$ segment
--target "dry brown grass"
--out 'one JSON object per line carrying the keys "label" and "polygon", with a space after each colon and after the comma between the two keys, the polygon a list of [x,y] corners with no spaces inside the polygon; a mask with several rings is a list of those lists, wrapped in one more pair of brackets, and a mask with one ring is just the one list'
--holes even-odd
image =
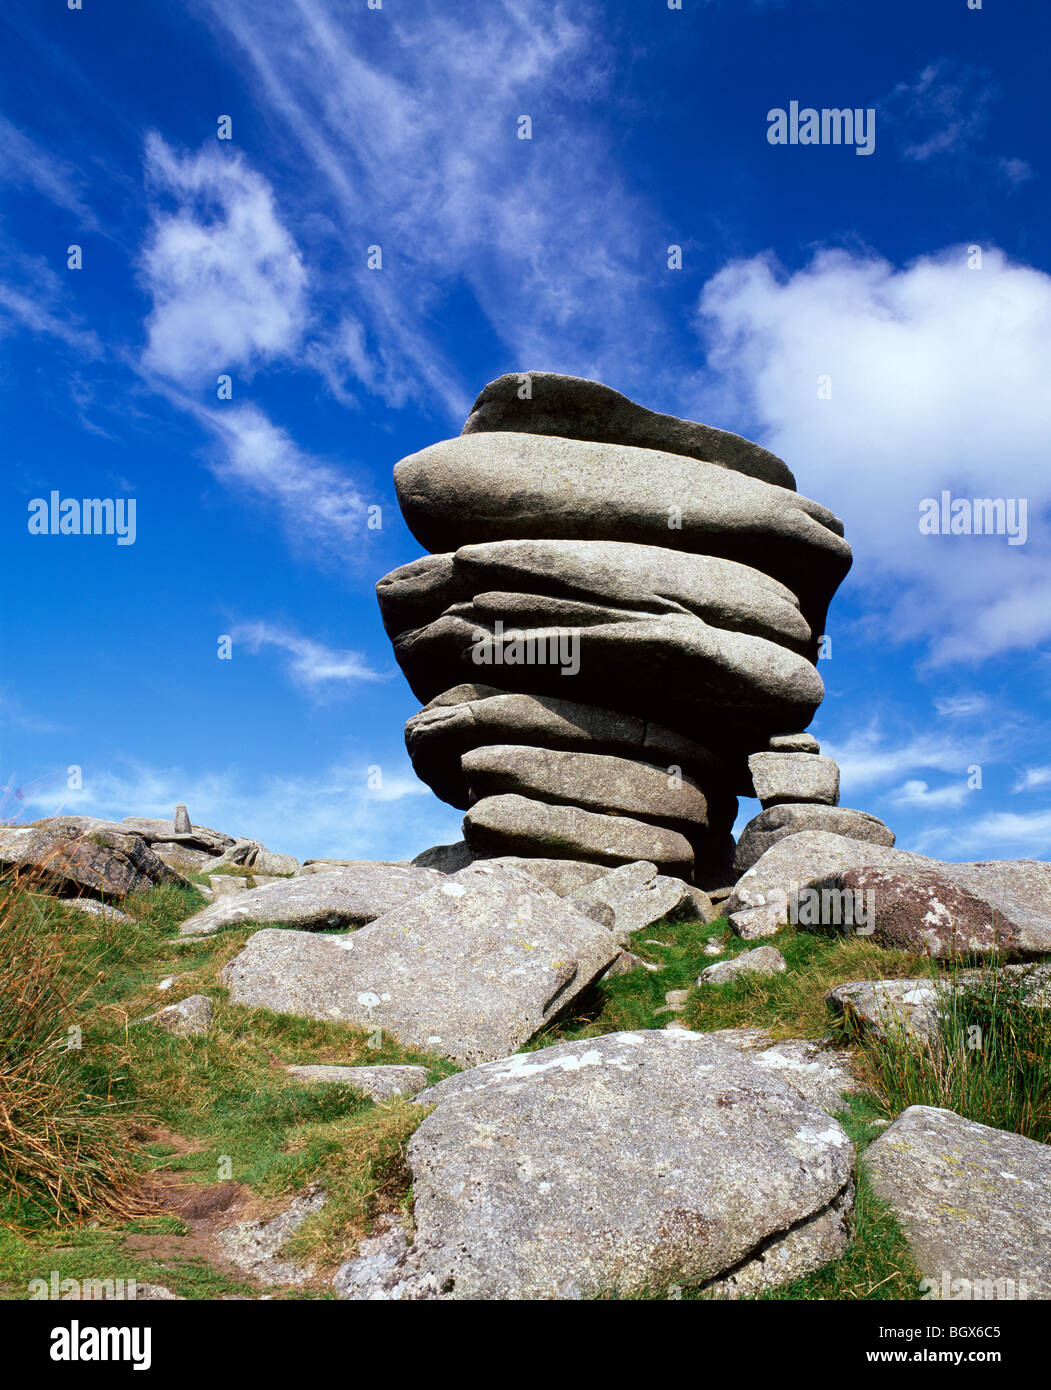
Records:
{"label": "dry brown grass", "polygon": [[17,1228],[45,1221],[65,1225],[104,1215],[128,1219],[150,1209],[135,1192],[139,1176],[126,1118],[117,1115],[106,1057],[86,1055],[79,1032],[99,974],[90,955],[82,951],[59,913],[33,896],[31,876],[0,876],[0,1221]]}

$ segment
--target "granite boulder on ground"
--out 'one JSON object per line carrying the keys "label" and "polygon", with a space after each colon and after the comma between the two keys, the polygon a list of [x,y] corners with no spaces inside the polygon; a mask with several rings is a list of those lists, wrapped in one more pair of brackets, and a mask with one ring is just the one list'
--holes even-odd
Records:
{"label": "granite boulder on ground", "polygon": [[[862,935],[900,945],[904,934],[920,949],[937,954],[952,940],[984,942],[989,953],[1038,956],[1051,951],[1051,863],[1037,860],[999,861],[956,864],[815,829],[790,835],[771,846],[737,882],[726,907],[737,935],[750,939],[772,935],[793,916],[801,926],[859,930]],[[881,881],[888,891],[882,897],[864,876],[872,869],[894,876]],[[955,886],[956,892],[936,898],[938,879]],[[916,882],[915,908],[908,909],[908,881]],[[976,919],[974,898],[982,899],[987,910]],[[930,893],[920,891],[922,885],[935,890],[936,911]],[[880,927],[881,912],[888,926]]]}
{"label": "granite boulder on ground", "polygon": [[762,811],[745,826],[737,842],[734,863],[734,871],[739,877],[753,867],[767,850],[783,838],[809,830],[821,830],[844,837],[891,847],[895,844],[895,835],[881,820],[871,814],[847,808],[819,803],[789,803],[776,805]]}
{"label": "granite boulder on ground", "polygon": [[1051,1147],[1018,1134],[985,1126],[943,1109],[915,1105],[905,1110],[884,1133],[865,1150],[861,1161],[874,1192],[890,1208],[902,1228],[922,1278],[918,1296],[941,1300],[1051,1300]]}
{"label": "granite boulder on ground", "polygon": [[925,1043],[936,1038],[940,1017],[947,1014],[955,1002],[954,998],[975,990],[985,997],[994,978],[1002,989],[1010,991],[1025,1008],[1051,1009],[1051,964],[1032,964],[1000,966],[996,972],[976,970],[962,971],[951,977],[926,977],[844,982],[832,988],[825,997],[832,1013],[843,1016],[857,1032],[870,1032],[877,1037],[898,1036],[916,1039]]}
{"label": "granite boulder on ground", "polygon": [[780,1077],[724,1043],[682,1030],[613,1033],[503,1058],[449,1078],[417,1096],[416,1103],[434,1107],[409,1143],[407,1162],[413,1178],[415,1240],[346,1264],[336,1277],[337,1291],[346,1298],[579,1299],[666,1291],[672,1285],[700,1287],[722,1298],[744,1295],[796,1278],[843,1254],[853,1196],[853,1149],[841,1126]]}
{"label": "granite boulder on ground", "polygon": [[[258,931],[221,973],[233,1003],[387,1031],[403,1046],[436,1053],[466,1064],[504,1055],[525,1043],[606,969],[620,953],[613,935],[521,871],[480,864],[463,869],[436,887],[353,933],[336,936],[281,930]],[[319,876],[296,883],[317,883]]]}

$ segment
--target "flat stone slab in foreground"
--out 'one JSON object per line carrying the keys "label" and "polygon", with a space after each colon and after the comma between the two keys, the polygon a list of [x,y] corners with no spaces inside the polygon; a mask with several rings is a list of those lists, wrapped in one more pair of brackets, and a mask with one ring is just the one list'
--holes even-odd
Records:
{"label": "flat stone slab in foreground", "polygon": [[700,1284],[727,1298],[794,1278],[840,1256],[847,1246],[854,1149],[841,1127],[777,1075],[706,1035],[681,1030],[616,1033],[503,1058],[447,1079],[417,1096],[417,1104],[436,1105],[408,1144],[416,1227],[414,1245],[348,1263],[337,1276],[336,1287],[347,1298],[576,1299]]}
{"label": "flat stone slab in foreground", "polygon": [[[388,1031],[402,1044],[471,1064],[506,1055],[525,1043],[601,973],[620,953],[613,935],[521,871],[478,864],[445,878],[440,886],[353,933],[335,937],[271,928],[256,933],[221,973],[234,1003]],[[315,884],[323,875],[298,882]]]}
{"label": "flat stone slab in foreground", "polygon": [[925,1283],[919,1291],[934,1299],[1051,1299],[1051,1146],[967,1120],[948,1110],[916,1106],[908,1108],[864,1153],[862,1161],[876,1194],[891,1207],[903,1230]]}
{"label": "flat stone slab in foreground", "polygon": [[222,898],[181,923],[180,936],[202,935],[247,921],[279,922],[309,930],[325,930],[362,926],[444,882],[446,876],[435,870],[377,862],[360,864],[278,881]]}

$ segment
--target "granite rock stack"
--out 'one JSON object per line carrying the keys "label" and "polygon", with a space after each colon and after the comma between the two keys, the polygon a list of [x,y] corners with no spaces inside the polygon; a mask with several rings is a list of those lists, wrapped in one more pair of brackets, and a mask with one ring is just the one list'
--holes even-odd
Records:
{"label": "granite rock stack", "polygon": [[[429,554],[384,576],[376,586],[383,620],[402,671],[423,707],[406,725],[406,741],[415,771],[444,800],[465,810],[464,844],[426,862],[445,869],[476,858],[509,856],[614,866],[643,859],[702,887],[725,885],[733,877],[733,827],[740,795],[758,795],[778,825],[758,828],[751,839],[765,842],[793,818],[836,808],[839,771],[805,731],[824,694],[815,662],[829,602],[852,563],[841,523],[830,511],[796,492],[794,476],[780,459],[737,435],[647,410],[599,383],[534,371],[501,377],[483,389],[461,435],[404,458],[393,471],[399,503],[411,532]],[[873,820],[855,812],[836,811],[840,825]]]}

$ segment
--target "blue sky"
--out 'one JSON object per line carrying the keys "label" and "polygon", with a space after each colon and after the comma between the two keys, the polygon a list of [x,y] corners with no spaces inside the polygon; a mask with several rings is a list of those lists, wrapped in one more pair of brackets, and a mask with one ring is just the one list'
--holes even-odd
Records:
{"label": "blue sky", "polygon": [[[396,512],[390,468],[403,455],[458,433],[477,390],[504,371],[546,369],[599,378],[650,406],[747,434],[787,459],[803,491],[842,516],[856,561],[830,612],[825,700],[812,727],[842,768],[842,802],[883,816],[906,847],[952,859],[1048,856],[1051,848],[1051,549],[1048,545],[1051,323],[1046,68],[1051,17],[1045,5],[796,0],[788,4],[454,0],[191,0],[179,6],[30,0],[0,19],[0,388],[4,397],[3,540],[8,576],[0,637],[0,816],[28,819],[63,809],[103,815],[166,814],[182,799],[196,820],[295,854],[401,858],[459,837],[460,816],[415,780],[403,749],[402,723],[416,708],[379,623],[374,581],[421,553]],[[791,103],[876,110],[876,149],[769,144],[767,112]],[[136,538],[29,534],[28,502],[51,494],[136,499]],[[945,490],[960,498],[1026,499],[1028,538],[919,534],[918,503]],[[217,399],[218,375],[232,377],[232,399]],[[668,246],[682,246],[682,269],[668,269]],[[217,659],[221,635],[233,637],[232,660]],[[519,116],[532,117],[533,139],[517,138]],[[69,246],[82,247],[82,269],[67,268]]]}

